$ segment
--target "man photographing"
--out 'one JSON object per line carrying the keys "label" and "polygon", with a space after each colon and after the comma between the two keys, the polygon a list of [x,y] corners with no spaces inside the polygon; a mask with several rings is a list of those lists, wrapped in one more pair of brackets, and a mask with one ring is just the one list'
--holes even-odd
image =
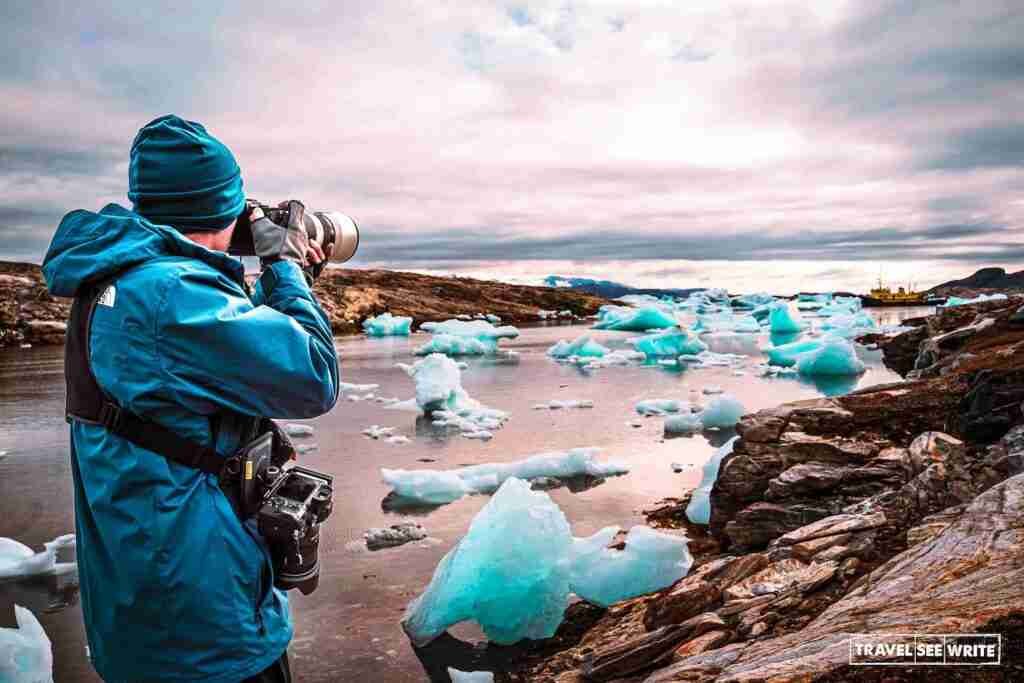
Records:
{"label": "man photographing", "polygon": [[[298,201],[282,204],[276,223],[245,202],[240,170],[231,152],[199,124],[166,115],[141,128],[131,147],[128,194],[133,210],[110,203],[99,212],[73,211],[63,218],[42,265],[50,292],[74,299],[66,349],[66,371],[82,609],[93,665],[107,683],[186,681],[210,683],[290,681],[286,650],[292,635],[287,598],[279,588],[280,563],[244,497],[255,479],[251,468],[273,441],[275,475],[292,452],[268,418],[309,418],[328,412],[338,399],[339,373],[330,324],[309,288],[335,245],[310,239],[306,224],[313,220]],[[238,223],[244,223],[263,271],[250,293],[241,263],[226,254]],[[289,528],[293,556],[309,540]],[[325,477],[326,509],[319,508],[320,522],[329,512],[330,477]],[[320,572],[306,554],[306,570]]]}

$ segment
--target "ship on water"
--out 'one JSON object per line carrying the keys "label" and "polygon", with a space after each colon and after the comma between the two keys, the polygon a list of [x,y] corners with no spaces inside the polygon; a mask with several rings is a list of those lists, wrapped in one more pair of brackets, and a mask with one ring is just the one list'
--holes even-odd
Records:
{"label": "ship on water", "polygon": [[935,305],[943,303],[945,298],[930,296],[923,292],[916,291],[910,284],[906,287],[900,286],[894,291],[879,279],[878,285],[870,290],[869,295],[860,295],[863,306],[868,307],[922,306],[927,305]]}

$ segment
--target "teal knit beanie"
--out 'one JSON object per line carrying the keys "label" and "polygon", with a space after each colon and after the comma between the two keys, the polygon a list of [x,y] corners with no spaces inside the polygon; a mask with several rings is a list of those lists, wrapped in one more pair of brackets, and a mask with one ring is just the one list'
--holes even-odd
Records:
{"label": "teal knit beanie", "polygon": [[184,120],[174,115],[167,115],[156,119],[140,129],[133,142],[130,155],[128,196],[135,212],[155,223],[172,226],[182,232],[218,231],[227,227],[241,212],[245,203],[240,169],[234,157],[225,145],[208,133],[201,124]]}

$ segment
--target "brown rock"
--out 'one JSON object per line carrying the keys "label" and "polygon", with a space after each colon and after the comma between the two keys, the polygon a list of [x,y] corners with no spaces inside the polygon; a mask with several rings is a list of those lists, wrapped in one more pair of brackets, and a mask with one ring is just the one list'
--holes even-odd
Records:
{"label": "brown rock", "polygon": [[726,644],[731,640],[732,636],[730,632],[722,630],[708,632],[688,641],[677,648],[673,654],[673,659],[680,660],[694,655],[703,653],[720,647]]}
{"label": "brown rock", "polygon": [[717,585],[700,579],[692,580],[688,577],[683,579],[674,586],[650,598],[644,618],[644,626],[650,630],[669,624],[677,624],[703,612],[721,598],[721,590]]}

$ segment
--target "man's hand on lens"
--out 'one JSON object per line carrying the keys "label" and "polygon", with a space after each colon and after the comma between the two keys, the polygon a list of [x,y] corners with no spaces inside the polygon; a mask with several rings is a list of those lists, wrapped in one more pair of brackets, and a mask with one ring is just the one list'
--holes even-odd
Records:
{"label": "man's hand on lens", "polygon": [[307,254],[307,267],[303,270],[311,280],[315,280],[321,273],[329,260],[334,248],[334,243],[328,243],[325,248],[321,248],[320,245],[314,242],[310,242]]}
{"label": "man's hand on lens", "polygon": [[286,226],[279,225],[266,218],[258,207],[254,207],[250,215],[251,228],[256,255],[260,257],[261,263],[264,267],[280,260],[291,260],[305,269],[309,263],[308,258],[312,250],[304,224],[304,205],[300,202],[291,200],[280,203],[279,208],[289,210]]}

